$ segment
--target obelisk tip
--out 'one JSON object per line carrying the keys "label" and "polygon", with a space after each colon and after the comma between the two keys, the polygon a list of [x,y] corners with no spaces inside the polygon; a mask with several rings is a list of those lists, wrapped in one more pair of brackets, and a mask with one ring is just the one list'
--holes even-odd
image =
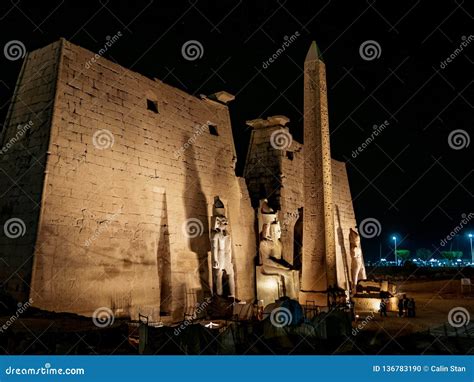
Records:
{"label": "obelisk tip", "polygon": [[306,56],[305,61],[312,61],[321,60],[322,62],[322,55],[315,41],[314,40],[311,44]]}

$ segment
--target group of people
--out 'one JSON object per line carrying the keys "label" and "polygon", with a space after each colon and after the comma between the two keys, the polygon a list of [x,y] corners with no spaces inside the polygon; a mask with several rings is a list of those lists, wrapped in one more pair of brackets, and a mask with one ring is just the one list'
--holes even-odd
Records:
{"label": "group of people", "polygon": [[398,309],[399,311],[398,316],[401,317],[416,317],[415,302],[414,298],[409,298],[404,294],[402,298],[398,300]]}
{"label": "group of people", "polygon": [[[409,298],[404,294],[402,298],[399,298],[398,303],[398,317],[416,317],[416,309],[415,302],[414,298]],[[379,311],[381,317],[387,317],[387,306],[389,302],[388,298],[382,298],[380,303],[380,307]]]}

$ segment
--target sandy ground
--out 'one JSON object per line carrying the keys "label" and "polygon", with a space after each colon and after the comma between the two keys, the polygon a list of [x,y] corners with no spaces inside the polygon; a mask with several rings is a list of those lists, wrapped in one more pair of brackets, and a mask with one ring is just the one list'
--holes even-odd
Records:
{"label": "sandy ground", "polygon": [[[397,312],[388,312],[388,317],[380,317],[378,313],[362,316],[353,325],[352,335],[346,336],[342,343],[318,340],[304,348],[298,348],[302,354],[474,354],[474,322],[470,321],[467,332],[464,328],[453,329],[448,318],[452,309],[464,308],[470,317],[474,317],[474,289],[469,293],[461,294],[460,281],[417,281],[399,282],[398,291],[416,300],[416,318],[397,317]],[[129,345],[127,339],[130,329],[125,322],[116,321],[113,327],[102,329],[96,328],[90,319],[73,315],[55,315],[46,313],[42,315],[38,313],[36,317],[21,317],[5,332],[10,335],[0,336],[0,352],[19,354],[25,352],[29,354],[92,354],[96,352],[104,354],[136,354],[137,350]],[[265,355],[266,348],[261,349]],[[308,345],[303,340],[302,345]]]}
{"label": "sandy ground", "polygon": [[406,293],[407,297],[416,299],[416,317],[412,318],[404,317],[398,317],[397,312],[388,312],[388,317],[381,317],[376,313],[373,318],[360,317],[358,324],[364,324],[364,330],[375,331],[397,337],[441,327],[444,324],[449,325],[448,320],[449,312],[453,309],[461,307],[467,309],[470,315],[471,319],[474,319],[474,287],[470,293],[461,293],[460,280],[442,280],[440,281],[409,281],[398,284],[398,290],[402,293]]}

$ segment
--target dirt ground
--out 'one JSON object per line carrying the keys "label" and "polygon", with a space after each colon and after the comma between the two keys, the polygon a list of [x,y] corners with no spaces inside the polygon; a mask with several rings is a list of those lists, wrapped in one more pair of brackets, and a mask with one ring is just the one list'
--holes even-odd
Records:
{"label": "dirt ground", "polygon": [[[304,354],[474,354],[474,322],[470,321],[474,314],[474,289],[469,293],[461,294],[460,281],[439,280],[437,281],[407,281],[398,283],[398,291],[416,300],[416,317],[398,317],[398,312],[388,312],[388,317],[380,317],[378,313],[360,315],[357,321],[352,323],[352,333],[338,340],[313,340],[308,338],[304,341],[296,341],[304,345],[314,341],[306,350],[300,346],[298,350]],[[137,354],[137,349],[129,344],[130,327],[124,322],[117,320],[112,327],[101,329],[96,327],[89,318],[66,314],[56,314],[39,311],[33,314],[22,316],[0,336],[0,352],[11,354]],[[450,311],[461,308],[468,314],[467,325],[456,328],[449,324]]]}
{"label": "dirt ground", "polygon": [[[351,350],[356,353],[379,354],[470,354],[474,351],[474,322],[470,320],[474,317],[474,289],[470,292],[461,293],[460,280],[416,281],[399,282],[397,286],[400,293],[405,293],[408,298],[414,298],[416,303],[416,317],[398,317],[398,312],[388,312],[388,317],[381,317],[378,313],[360,316],[358,320],[353,324],[355,340]],[[457,316],[458,321],[462,319],[467,324],[460,327],[453,327],[449,322],[449,318],[454,319],[453,313],[460,312],[468,312]]]}
{"label": "dirt ground", "polygon": [[[468,310],[471,314],[471,318],[474,318],[474,287],[471,292],[461,293],[460,284],[460,280],[441,280],[439,281],[410,281],[399,283],[398,287],[399,293],[405,293],[408,298],[414,298],[416,303],[416,317],[412,318],[404,317],[398,317],[397,312],[388,312],[388,318],[380,317],[377,313],[367,324],[366,329],[371,330],[375,330],[386,331],[390,334],[400,336],[436,328],[448,323],[448,315],[451,309],[462,307]],[[362,316],[359,321],[364,320]]]}

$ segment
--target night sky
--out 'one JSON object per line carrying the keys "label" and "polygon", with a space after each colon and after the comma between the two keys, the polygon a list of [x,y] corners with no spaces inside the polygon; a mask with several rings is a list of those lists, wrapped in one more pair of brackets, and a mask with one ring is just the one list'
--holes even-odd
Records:
{"label": "night sky", "polygon": [[[121,32],[122,36],[105,54],[107,58],[148,77],[156,77],[191,94],[210,94],[223,89],[237,96],[230,106],[235,141],[238,153],[238,170],[241,175],[250,134],[244,121],[283,113],[290,118],[289,128],[295,139],[302,142],[303,61],[312,39],[316,41],[326,63],[332,152],[333,158],[347,162],[354,205],[358,222],[368,218],[377,219],[381,227],[380,236],[362,241],[366,259],[378,259],[380,243],[383,257],[390,254],[391,234],[399,234],[400,247],[414,251],[418,248],[463,250],[465,258],[469,257],[468,230],[474,230],[474,219],[443,249],[439,242],[461,223],[462,216],[473,212],[473,142],[464,148],[473,136],[474,106],[473,64],[474,60],[474,10],[467,2],[455,1],[434,2],[328,1],[220,1],[128,1],[103,1],[86,7],[84,1],[43,2],[5,1],[0,5],[1,50],[10,40],[20,40],[28,52],[46,45],[61,37],[95,52],[103,47],[107,38]],[[21,60],[11,61],[1,54],[0,120],[4,121],[17,76],[21,66]],[[182,57],[181,48],[188,40],[198,40],[203,47],[203,57],[190,62]],[[372,134],[374,124],[380,126],[385,120],[390,124],[355,159],[351,153]],[[380,48],[378,57],[363,58],[359,52],[361,44],[372,39]],[[264,68],[264,64],[296,31],[298,36],[273,63]],[[459,129],[465,140],[448,141],[449,133]],[[441,64],[453,54],[451,62]]]}

